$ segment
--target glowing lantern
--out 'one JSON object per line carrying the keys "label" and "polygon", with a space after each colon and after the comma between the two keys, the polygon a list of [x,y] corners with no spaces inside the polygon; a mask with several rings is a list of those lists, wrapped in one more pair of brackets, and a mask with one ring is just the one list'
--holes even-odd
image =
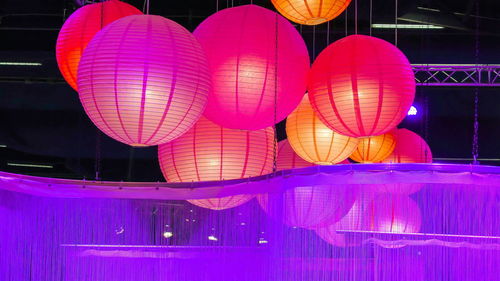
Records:
{"label": "glowing lantern", "polygon": [[355,161],[361,163],[378,163],[387,158],[393,151],[396,145],[396,138],[393,133],[389,132],[379,136],[375,136],[366,138],[360,138],[357,148],[351,155],[350,158]]}
{"label": "glowing lantern", "polygon": [[327,185],[301,186],[288,189],[282,193],[271,193],[258,195],[257,199],[262,209],[273,218],[281,221],[285,224],[294,227],[312,228],[325,227],[336,222],[346,214],[352,206],[355,200],[357,192],[357,188],[345,185]]}
{"label": "glowing lantern", "polygon": [[[215,181],[251,177],[271,173],[273,168],[274,131],[272,127],[254,131],[246,131],[223,128],[203,117],[189,131],[182,136],[168,143],[159,146],[159,160],[162,172],[168,182]],[[218,210],[230,208],[241,205],[255,196],[246,194],[229,197],[188,201],[194,204],[203,207]]]}
{"label": "glowing lantern", "polygon": [[76,11],[66,20],[59,33],[56,45],[56,57],[59,69],[64,78],[73,89],[77,90],[77,73],[79,62],[84,50],[93,37],[105,26],[116,20],[126,16],[142,14],[138,9],[126,3],[115,0],[105,1],[105,2],[86,5]]}
{"label": "glowing lantern", "polygon": [[409,130],[405,129],[397,129],[395,133],[397,141],[394,151],[382,162],[387,163],[432,163],[432,153],[429,147],[425,141],[421,137],[415,133]]}
{"label": "glowing lantern", "polygon": [[373,194],[366,192],[360,192],[357,198],[349,212],[337,222],[329,225],[327,227],[319,228],[315,229],[317,235],[327,242],[333,245],[341,247],[352,246],[356,246],[360,244],[359,241],[348,241],[343,233],[337,232],[337,230],[364,230],[364,214],[369,205],[373,199]]}
{"label": "glowing lantern", "polygon": [[308,87],[311,103],[321,120],[334,131],[347,136],[358,137],[364,137],[381,135],[395,128],[405,117],[413,101],[415,93],[415,78],[409,61],[401,51],[391,44],[383,40],[373,37],[361,35],[352,35],[335,42],[322,51],[312,66]]}
{"label": "glowing lantern", "polygon": [[209,17],[196,28],[194,34],[206,51],[211,69],[212,75],[213,87],[204,116],[223,127],[250,130],[262,129],[282,120],[297,106],[305,92],[310,61],[306,45],[298,32],[288,21],[276,13],[261,7],[253,5],[245,5],[222,10]]}
{"label": "glowing lantern", "polygon": [[339,221],[326,227],[316,229],[316,233],[324,240],[336,246],[344,247],[349,246],[356,246],[361,244],[360,238],[348,241],[345,236],[344,232],[337,232],[337,230],[352,231],[371,231],[401,233],[416,233],[420,231],[422,221],[421,212],[416,202],[407,196],[389,195],[379,195],[374,198],[373,194],[367,193],[360,199],[356,200],[353,206],[347,214]]}
{"label": "glowing lantern", "polygon": [[372,231],[402,233],[416,233],[420,231],[422,220],[421,212],[416,202],[407,196],[389,195],[378,195],[370,204],[364,214],[365,218],[364,225],[364,229]]}
{"label": "glowing lantern", "polygon": [[296,23],[307,25],[317,25],[332,20],[342,13],[348,6],[352,0],[272,0],[272,2],[275,7],[283,16]]}
{"label": "glowing lantern", "polygon": [[313,166],[315,165],[304,160],[297,155],[290,145],[286,139],[279,142],[278,145],[277,160],[276,162],[277,166],[277,170],[283,170],[301,168]]}
{"label": "glowing lantern", "polygon": [[329,165],[341,162],[349,157],[356,148],[358,143],[358,139],[344,136],[334,132],[320,121],[313,109],[306,94],[299,105],[294,112],[288,116],[286,123],[286,131],[288,140],[292,148],[300,157],[309,162],[317,164]]}
{"label": "glowing lantern", "polygon": [[173,140],[189,130],[202,114],[206,105],[210,84],[208,65],[205,54],[196,40],[186,29],[174,22],[159,16],[145,15],[136,15],[120,19],[107,26],[92,39],[85,51],[80,63],[78,74],[79,97],[87,114],[96,126],[109,136],[121,142],[134,146],[143,146],[156,145]]}

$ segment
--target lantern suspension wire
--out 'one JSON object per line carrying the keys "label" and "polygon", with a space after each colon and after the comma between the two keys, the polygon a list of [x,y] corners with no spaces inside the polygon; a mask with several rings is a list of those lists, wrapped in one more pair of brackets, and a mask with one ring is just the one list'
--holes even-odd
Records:
{"label": "lantern suspension wire", "polygon": [[395,0],[395,36],[394,34],[395,38],[395,45],[397,48],[398,44],[398,0]]}
{"label": "lantern suspension wire", "polygon": [[345,14],[345,34],[346,38],[348,34],[348,28],[347,24],[348,18],[348,8],[350,7],[347,7],[344,12]]}
{"label": "lantern suspension wire", "polygon": [[326,39],[327,47],[330,43],[330,21],[328,21],[327,24],[327,30]]}
{"label": "lantern suspension wire", "polygon": [[[472,148],[473,164],[475,165],[479,164],[478,160],[479,154],[479,142],[478,144],[479,132],[478,108],[479,102],[479,88],[476,86],[474,90],[474,112],[473,143]],[[475,17],[475,56],[476,72],[478,67],[479,59],[479,50],[480,46],[479,37],[479,17]],[[475,0],[475,6],[476,14],[479,15],[479,0]]]}
{"label": "lantern suspension wire", "polygon": [[278,21],[278,13],[275,13],[275,60],[274,83],[274,101],[273,120],[274,128],[273,151],[273,165],[272,169],[274,174],[277,170],[277,136],[276,132],[277,112],[277,102],[278,80],[278,37],[278,26],[279,28]]}
{"label": "lantern suspension wire", "polygon": [[316,26],[313,26],[313,33],[312,50],[312,57],[313,61],[315,60],[316,56]]}
{"label": "lantern suspension wire", "polygon": [[369,3],[369,35],[372,36],[372,25],[373,9],[373,0],[370,0]]}
{"label": "lantern suspension wire", "polygon": [[358,2],[359,1],[355,0],[355,33],[357,36],[358,32]]}

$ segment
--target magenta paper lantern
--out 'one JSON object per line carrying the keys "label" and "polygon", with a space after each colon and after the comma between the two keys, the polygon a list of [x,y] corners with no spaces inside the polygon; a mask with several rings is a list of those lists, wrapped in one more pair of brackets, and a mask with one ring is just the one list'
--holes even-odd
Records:
{"label": "magenta paper lantern", "polygon": [[[224,128],[203,117],[189,131],[180,137],[168,143],[160,145],[158,153],[160,166],[164,176],[169,182],[216,181],[251,177],[271,173],[273,169],[273,159],[275,143],[274,127],[253,131],[247,131]],[[198,206],[216,210],[228,209],[243,204],[256,196],[245,194],[221,198],[188,200],[188,201]]]}
{"label": "magenta paper lantern", "polygon": [[317,235],[327,242],[333,245],[341,247],[356,246],[360,244],[359,241],[348,241],[343,233],[337,232],[337,230],[364,230],[364,214],[374,197],[372,193],[366,192],[360,192],[357,197],[353,205],[347,214],[338,221],[325,227],[315,229]]}
{"label": "magenta paper lantern", "polygon": [[415,79],[410,63],[403,53],[395,46],[383,40],[373,37],[362,35],[351,35],[333,43],[323,50],[315,61],[311,69],[308,88],[310,101],[322,122],[334,131],[346,136],[357,137],[367,137],[381,135],[395,128],[405,117],[414,99],[415,93]]}
{"label": "magenta paper lantern", "polygon": [[277,164],[277,170],[286,170],[290,169],[303,168],[312,166],[316,166],[314,164],[304,160],[296,154],[292,147],[290,145],[287,139],[278,142],[278,148],[276,166]]}
{"label": "magenta paper lantern", "polygon": [[364,192],[363,195],[359,195],[353,206],[346,215],[337,222],[326,227],[316,229],[317,235],[330,244],[341,247],[361,245],[361,235],[357,233],[354,240],[347,240],[344,232],[337,232],[337,230],[351,231],[370,231],[400,233],[416,233],[420,231],[422,220],[421,212],[416,202],[407,196],[395,195],[375,195],[371,193]]}
{"label": "magenta paper lantern", "polygon": [[77,10],[66,20],[61,29],[58,36],[56,46],[56,57],[59,69],[63,77],[73,89],[77,90],[77,72],[79,63],[84,50],[93,37],[105,26],[120,18],[132,15],[143,14],[136,8],[126,3],[116,0],[105,1],[105,2],[86,5]]}
{"label": "magenta paper lantern", "polygon": [[121,142],[134,146],[150,146],[168,142],[178,137],[190,129],[203,113],[211,85],[206,55],[197,41],[187,30],[175,22],[159,16],[145,15],[135,15],[120,19],[108,25],[94,37],[85,50],[79,66],[78,75],[78,86],[80,100],[87,114],[96,126],[107,135]]}
{"label": "magenta paper lantern", "polygon": [[416,233],[420,231],[422,221],[422,217],[420,209],[418,205],[414,200],[407,196],[397,195],[378,195],[370,204],[364,214],[365,218],[364,223],[364,229],[372,231],[400,233]]}
{"label": "magenta paper lantern", "polygon": [[280,221],[289,226],[295,227],[314,228],[325,227],[334,223],[340,219],[347,213],[354,203],[357,193],[357,188],[352,186],[340,185],[316,185],[312,186],[303,186],[288,189],[282,193],[277,193],[261,194],[256,197],[262,209],[271,217]]}
{"label": "magenta paper lantern", "polygon": [[397,142],[395,147],[393,151],[382,163],[432,163],[432,153],[427,143],[417,134],[407,129],[399,129],[394,132]]}
{"label": "magenta paper lantern", "polygon": [[224,127],[238,129],[255,130],[271,126],[282,120],[296,108],[305,92],[307,76],[310,62],[308,53],[305,43],[293,25],[284,18],[276,13],[255,5],[245,5],[222,10],[209,17],[196,28],[194,34],[207,53],[212,75],[213,90],[210,94],[208,104],[204,114],[207,118]]}

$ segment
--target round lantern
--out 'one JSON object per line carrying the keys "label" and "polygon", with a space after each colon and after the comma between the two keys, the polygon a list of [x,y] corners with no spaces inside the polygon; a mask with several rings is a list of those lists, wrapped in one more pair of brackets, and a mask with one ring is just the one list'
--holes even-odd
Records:
{"label": "round lantern", "polygon": [[381,135],[395,128],[405,117],[413,101],[415,93],[415,78],[409,61],[399,49],[386,41],[373,37],[361,35],[352,35],[335,42],[322,51],[312,66],[309,78],[309,92],[311,103],[321,120],[334,131],[347,136],[358,137],[365,137]]}
{"label": "round lantern", "polygon": [[210,94],[207,108],[204,114],[207,118],[224,127],[238,129],[255,130],[271,126],[285,118],[297,106],[306,90],[306,84],[310,61],[306,46],[302,38],[291,23],[276,13],[255,5],[244,5],[222,10],[209,17],[198,26],[194,32],[195,37],[199,40],[207,53],[212,75],[213,90]]}
{"label": "round lantern", "polygon": [[66,20],[59,33],[56,45],[56,57],[59,69],[64,78],[73,89],[77,90],[77,73],[79,62],[84,50],[93,37],[105,26],[116,20],[126,16],[142,14],[139,10],[132,6],[123,2],[116,0],[111,0],[100,3],[90,4],[77,10]]}
{"label": "round lantern", "polygon": [[405,129],[399,129],[395,131],[395,134],[397,141],[396,145],[393,151],[383,162],[386,163],[432,163],[432,153],[429,147],[425,141],[420,136],[413,132],[409,130]]}
{"label": "round lantern", "polygon": [[300,157],[309,162],[317,164],[328,165],[341,162],[349,157],[356,148],[358,143],[358,139],[338,134],[323,124],[315,113],[306,94],[303,98],[300,104],[288,117],[286,123],[286,131],[288,140],[292,148]]}
{"label": "round lantern", "polygon": [[355,151],[351,154],[350,158],[355,161],[361,163],[378,163],[387,158],[393,151],[396,145],[396,137],[391,131],[382,135],[365,138],[360,138],[358,145]]}
{"label": "round lantern", "polygon": [[374,197],[372,193],[366,192],[360,192],[357,198],[349,212],[337,222],[326,227],[319,228],[315,229],[317,235],[324,240],[329,243],[333,245],[341,247],[352,246],[356,246],[360,244],[358,240],[352,241],[346,239],[345,234],[336,231],[339,230],[364,230],[364,214],[369,205]]}
{"label": "round lantern", "polygon": [[363,228],[367,230],[382,232],[405,233],[419,233],[422,222],[422,218],[420,209],[416,202],[408,196],[394,195],[379,195],[371,202],[364,214],[365,218]]}
{"label": "round lantern", "polygon": [[316,229],[316,233],[324,240],[333,245],[341,247],[361,245],[362,241],[366,236],[360,235],[354,236],[349,241],[343,232],[337,232],[337,230],[352,231],[370,231],[400,233],[416,233],[420,231],[422,221],[421,212],[416,202],[407,196],[393,195],[380,195],[373,197],[373,194],[365,193],[362,195],[360,194],[353,206],[345,216],[337,222],[326,227]]}
{"label": "round lantern", "polygon": [[347,8],[351,1],[352,0],[271,0],[274,6],[283,16],[296,23],[306,25],[317,25],[332,20],[338,16]]}
{"label": "round lantern", "polygon": [[312,228],[325,227],[336,222],[346,214],[352,206],[355,200],[357,192],[357,187],[345,185],[334,185],[326,184],[322,185],[318,184],[313,186],[301,186],[288,189],[282,193],[271,193],[258,195],[257,199],[262,209],[271,217],[280,221],[289,226],[295,227]]}
{"label": "round lantern", "polygon": [[313,166],[315,165],[304,160],[297,155],[290,145],[287,139],[278,142],[277,160],[276,162],[277,170],[286,170],[290,169],[303,168]]}
{"label": "round lantern", "polygon": [[[275,134],[272,127],[254,131],[247,131],[224,128],[203,117],[189,131],[180,137],[168,143],[159,146],[159,160],[162,172],[168,182],[215,181],[250,177],[271,173],[273,169],[274,141]],[[193,204],[207,208],[218,210],[238,206],[253,198],[255,195],[239,195],[230,197],[196,200],[188,200]]]}
{"label": "round lantern", "polygon": [[96,126],[109,136],[121,142],[134,146],[149,146],[168,142],[178,137],[190,129],[203,113],[210,88],[210,80],[207,60],[203,50],[194,37],[184,28],[175,22],[159,16],[145,15],[136,15],[123,18],[108,25],[94,37],[85,50],[80,63],[78,73],[78,86],[80,100],[87,114]]}

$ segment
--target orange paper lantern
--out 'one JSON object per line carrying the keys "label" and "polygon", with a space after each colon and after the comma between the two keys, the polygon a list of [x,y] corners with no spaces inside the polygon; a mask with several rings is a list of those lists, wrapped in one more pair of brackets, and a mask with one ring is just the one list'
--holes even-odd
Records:
{"label": "orange paper lantern", "polygon": [[379,163],[390,155],[393,151],[396,145],[396,136],[390,132],[385,134],[377,136],[365,138],[360,138],[358,145],[355,151],[351,154],[350,158],[355,161],[361,163]]}
{"label": "orange paper lantern", "polygon": [[[202,117],[189,131],[180,137],[168,143],[159,146],[159,160],[162,172],[168,182],[216,181],[251,177],[271,173],[273,169],[273,161],[275,138],[274,129],[270,127],[254,131],[247,131],[224,128]],[[230,208],[240,205],[252,199],[255,195],[240,195],[220,198],[188,200],[190,202],[201,207],[219,210]]]}
{"label": "orange paper lantern", "polygon": [[303,168],[307,167],[314,166],[314,164],[306,161],[297,155],[286,139],[279,142],[278,145],[277,159],[276,164],[277,162],[277,170],[285,170],[290,169]]}
{"label": "orange paper lantern", "polygon": [[308,89],[312,105],[323,123],[336,132],[353,137],[367,137],[381,135],[393,129],[405,118],[414,98],[415,92],[415,78],[409,61],[398,48],[384,40],[364,35],[351,35],[335,42],[322,51],[315,61],[310,72]]}
{"label": "orange paper lantern", "polygon": [[399,129],[394,132],[397,142],[393,152],[382,162],[387,163],[432,163],[432,153],[429,147],[425,141],[421,137],[415,133],[409,130],[405,129]]}
{"label": "orange paper lantern", "polygon": [[336,133],[322,123],[315,113],[306,94],[297,108],[288,117],[286,123],[286,131],[289,143],[293,149],[302,159],[315,164],[329,165],[341,162],[349,157],[356,148],[358,143],[358,139],[346,136]]}
{"label": "orange paper lantern", "polygon": [[275,7],[283,16],[296,23],[306,25],[317,25],[332,20],[338,16],[347,8],[351,1],[352,0],[272,0],[272,2]]}
{"label": "orange paper lantern", "polygon": [[93,37],[105,26],[116,20],[126,16],[142,14],[142,12],[129,4],[116,0],[105,1],[105,2],[86,5],[76,11],[66,20],[59,33],[56,45],[56,57],[59,69],[64,78],[73,89],[77,90],[77,73],[79,62],[84,50]]}

